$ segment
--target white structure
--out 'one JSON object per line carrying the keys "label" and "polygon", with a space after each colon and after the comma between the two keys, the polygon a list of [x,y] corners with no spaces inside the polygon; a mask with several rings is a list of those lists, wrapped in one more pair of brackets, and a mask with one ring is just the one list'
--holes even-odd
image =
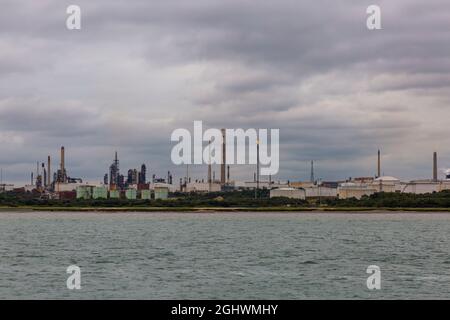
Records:
{"label": "white structure", "polygon": [[313,182],[301,182],[299,181],[297,182],[293,181],[295,182],[290,182],[290,187],[298,188],[302,188],[306,189],[307,188],[311,188],[315,186],[315,183]]}
{"label": "white structure", "polygon": [[425,180],[418,180],[416,181],[410,181],[412,182],[402,184],[402,192],[405,193],[423,194],[436,192],[440,192],[446,190],[450,190],[450,181],[445,180],[441,181]]}
{"label": "white structure", "polygon": [[[259,189],[268,189],[272,186],[269,183],[269,181],[259,181]],[[244,187],[246,189],[255,189],[257,186],[257,182],[252,181],[250,182],[245,182]]]}
{"label": "white structure", "polygon": [[422,194],[445,191],[443,190],[450,190],[450,180],[437,181],[429,180],[417,180],[409,182],[402,182],[396,178],[388,176],[384,176],[374,180],[371,182],[361,182],[353,181],[340,184],[338,188],[338,197],[341,199],[345,199],[354,197],[359,199],[366,195],[367,196],[380,192],[392,192],[403,193]]}
{"label": "white structure", "polygon": [[188,183],[186,186],[186,192],[217,192],[221,191],[221,187],[220,183],[213,183],[209,184],[208,182],[195,182],[193,183]]}
{"label": "white structure", "polygon": [[360,199],[364,196],[369,196],[377,192],[377,189],[369,185],[365,184],[360,184],[352,182],[348,182],[344,183],[339,186],[337,191],[339,199],[346,199],[353,198]]}
{"label": "white structure", "polygon": [[[269,181],[259,181],[259,189],[266,189],[279,188],[290,187],[288,183],[286,182],[277,182],[271,181],[269,184]],[[245,182],[235,182],[235,188],[246,189],[254,189],[258,186],[257,182],[253,181],[249,182],[247,181]]]}
{"label": "white structure", "polygon": [[399,179],[396,178],[391,176],[383,176],[378,178],[377,178],[373,181],[371,185],[379,192],[401,192],[402,190],[402,185]]}
{"label": "white structure", "polygon": [[94,183],[84,182],[82,183],[55,183],[55,192],[59,192],[76,191],[77,187],[90,186],[94,187],[95,186],[99,186],[103,185],[99,183]]}
{"label": "white structure", "polygon": [[35,185],[24,185],[24,187],[23,187],[25,191],[25,192],[29,192],[33,191],[36,187]]}
{"label": "white structure", "polygon": [[149,188],[151,190],[156,190],[154,189],[160,187],[164,187],[168,188],[169,192],[175,192],[180,191],[179,185],[164,183],[160,183],[156,182],[158,183],[150,183]]}
{"label": "white structure", "polygon": [[391,176],[383,176],[378,178],[377,178],[372,181],[368,180],[356,180],[340,184],[338,188],[338,195],[339,199],[346,199],[353,198],[360,199],[364,196],[369,196],[375,193],[382,192],[402,192],[402,188],[403,186],[399,179]]}
{"label": "white structure", "polygon": [[0,192],[4,192],[11,191],[14,189],[14,185],[12,184],[0,184]]}
{"label": "white structure", "polygon": [[315,186],[307,187],[302,188],[305,190],[306,198],[319,198],[321,197],[336,198],[338,193],[336,188],[334,188],[326,187],[318,185],[313,185]]}
{"label": "white structure", "polygon": [[305,200],[306,198],[305,190],[304,189],[300,189],[283,187],[283,188],[270,189],[270,198],[279,197],[283,197],[297,199]]}

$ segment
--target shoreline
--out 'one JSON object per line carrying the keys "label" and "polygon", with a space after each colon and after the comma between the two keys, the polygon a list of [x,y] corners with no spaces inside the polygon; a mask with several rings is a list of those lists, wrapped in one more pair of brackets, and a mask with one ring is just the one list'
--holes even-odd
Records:
{"label": "shoreline", "polygon": [[122,212],[140,212],[144,213],[159,212],[175,213],[184,212],[203,212],[207,213],[222,212],[233,212],[237,213],[242,212],[300,212],[315,212],[319,213],[323,212],[330,213],[336,212],[337,213],[346,212],[365,213],[388,212],[396,213],[409,212],[417,212],[421,213],[425,212],[450,213],[450,208],[400,208],[378,207],[257,207],[253,208],[249,207],[165,207],[55,207],[33,206],[5,207],[0,207],[0,212],[61,212]]}

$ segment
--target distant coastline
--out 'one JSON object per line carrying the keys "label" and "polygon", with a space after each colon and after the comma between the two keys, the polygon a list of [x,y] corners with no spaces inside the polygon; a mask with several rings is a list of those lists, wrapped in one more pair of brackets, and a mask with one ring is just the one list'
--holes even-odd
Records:
{"label": "distant coastline", "polygon": [[384,192],[360,198],[340,199],[323,197],[313,198],[307,200],[283,197],[270,197],[266,189],[257,194],[253,191],[241,191],[206,193],[171,194],[169,198],[165,199],[130,200],[126,199],[42,199],[31,193],[20,194],[10,193],[0,194],[0,211],[42,211],[53,212],[57,211],[64,212],[373,212],[377,211],[392,212],[450,212],[450,190],[419,195],[411,194]]}
{"label": "distant coastline", "polygon": [[235,207],[149,207],[78,207],[74,206],[70,207],[64,207],[28,206],[16,206],[12,207],[6,206],[0,206],[0,212],[21,212],[25,211],[36,212],[119,212],[169,212],[237,212],[235,213],[244,212],[319,212],[317,213],[325,212],[329,213],[336,212],[353,212],[364,213],[387,212],[435,212],[450,213],[450,208],[400,208],[378,207],[285,207]]}

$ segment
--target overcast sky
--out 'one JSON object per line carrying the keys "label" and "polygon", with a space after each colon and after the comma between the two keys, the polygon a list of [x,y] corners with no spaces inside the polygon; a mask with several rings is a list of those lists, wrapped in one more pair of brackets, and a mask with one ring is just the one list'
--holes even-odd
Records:
{"label": "overcast sky", "polygon": [[[146,162],[150,173],[165,177],[167,170],[174,171],[176,181],[186,170],[170,163],[170,133],[177,128],[192,129],[194,120],[202,120],[205,126],[219,128],[280,128],[280,171],[276,179],[309,180],[309,160],[316,160],[316,177],[329,180],[360,176],[373,176],[376,172],[376,152],[381,147],[383,155],[382,173],[404,179],[432,177],[432,151],[438,151],[440,171],[450,166],[450,6],[449,0],[388,0],[384,1],[346,0],[297,0],[247,1],[243,0],[135,1],[126,0],[52,1],[0,0],[0,164],[6,182],[26,182],[37,161],[45,161],[49,153],[57,165],[60,145],[66,146],[68,175],[99,182],[113,159],[114,151],[118,150],[122,172]],[[382,8],[382,30],[369,31],[366,27],[366,7],[376,3]],[[66,30],[66,9],[71,3],[81,6],[81,30]],[[253,167],[232,167],[232,179],[253,179]],[[197,178],[206,178],[206,167],[191,168]]]}

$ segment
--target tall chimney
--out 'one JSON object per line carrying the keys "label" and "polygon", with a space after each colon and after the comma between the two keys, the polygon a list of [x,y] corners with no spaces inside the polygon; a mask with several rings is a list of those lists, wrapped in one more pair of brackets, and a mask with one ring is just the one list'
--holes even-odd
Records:
{"label": "tall chimney", "polygon": [[208,183],[211,183],[212,175],[211,157],[211,140],[209,140],[208,149],[209,158],[208,161]]}
{"label": "tall chimney", "polygon": [[222,142],[222,154],[221,173],[221,183],[223,186],[226,182],[226,140],[225,129],[221,129],[223,141]]}
{"label": "tall chimney", "polygon": [[65,182],[65,150],[64,146],[62,146],[61,149],[61,169],[60,167],[61,173],[61,182]]}
{"label": "tall chimney", "polygon": [[257,140],[257,165],[256,180],[257,178],[256,183],[256,190],[260,191],[259,190],[259,186],[260,172],[260,165],[259,160],[260,162],[259,155],[259,140]]}
{"label": "tall chimney", "polygon": [[45,164],[43,163],[41,164],[42,168],[42,173],[43,171],[42,178],[42,184],[43,186],[47,186],[47,173],[45,168]]}
{"label": "tall chimney", "polygon": [[377,178],[380,177],[381,177],[381,153],[379,149],[378,151],[378,159],[377,168],[378,166],[377,171]]}
{"label": "tall chimney", "polygon": [[434,152],[433,155],[433,181],[437,182],[438,181],[438,177],[437,160],[437,152]]}
{"label": "tall chimney", "polygon": [[209,155],[208,166],[208,178],[207,176],[208,184],[208,191],[211,192],[212,184],[212,173],[211,156],[211,149],[210,151],[211,145],[211,140],[209,141],[208,150]]}
{"label": "tall chimney", "polygon": [[50,186],[51,182],[51,159],[49,154],[47,164],[47,185]]}

